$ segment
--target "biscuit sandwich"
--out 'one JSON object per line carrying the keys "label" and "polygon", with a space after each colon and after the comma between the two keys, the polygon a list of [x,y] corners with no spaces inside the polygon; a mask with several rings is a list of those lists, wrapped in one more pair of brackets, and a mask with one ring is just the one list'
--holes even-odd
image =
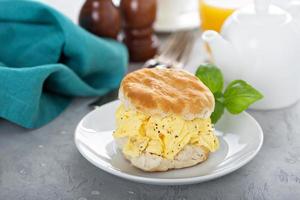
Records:
{"label": "biscuit sandwich", "polygon": [[217,137],[215,136],[213,127],[211,123],[210,116],[214,109],[215,103],[213,94],[197,77],[183,70],[176,69],[156,68],[149,69],[145,68],[128,74],[122,81],[119,91],[119,98],[121,103],[116,112],[116,121],[117,127],[113,134],[114,138],[125,157],[136,167],[145,171],[165,171],[193,166],[205,161],[208,157],[210,153],[216,151],[219,147],[219,142]]}

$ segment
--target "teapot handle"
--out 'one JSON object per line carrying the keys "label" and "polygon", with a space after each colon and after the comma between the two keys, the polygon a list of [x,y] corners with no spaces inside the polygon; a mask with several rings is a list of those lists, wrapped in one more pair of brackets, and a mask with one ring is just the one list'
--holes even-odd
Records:
{"label": "teapot handle", "polygon": [[299,19],[300,17],[300,1],[296,0],[298,1],[295,0],[293,1],[292,1],[288,4],[287,11],[294,17]]}
{"label": "teapot handle", "polygon": [[257,14],[264,14],[268,13],[269,5],[270,7],[271,0],[255,0],[255,9]]}

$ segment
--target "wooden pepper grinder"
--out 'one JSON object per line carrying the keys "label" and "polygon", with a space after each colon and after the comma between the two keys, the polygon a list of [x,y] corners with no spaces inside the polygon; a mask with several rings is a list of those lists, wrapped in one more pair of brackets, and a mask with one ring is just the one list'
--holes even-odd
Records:
{"label": "wooden pepper grinder", "polygon": [[80,26],[92,33],[98,36],[104,37],[108,37],[116,39],[120,31],[121,27],[121,19],[119,11],[117,7],[113,4],[112,0],[86,0],[80,12],[79,21]]}
{"label": "wooden pepper grinder", "polygon": [[130,56],[130,60],[136,62],[143,62],[151,58],[156,54],[158,46],[158,40],[155,34],[154,36],[153,24],[155,20],[157,7],[156,0],[121,0],[120,7],[124,23],[124,43],[128,46]]}

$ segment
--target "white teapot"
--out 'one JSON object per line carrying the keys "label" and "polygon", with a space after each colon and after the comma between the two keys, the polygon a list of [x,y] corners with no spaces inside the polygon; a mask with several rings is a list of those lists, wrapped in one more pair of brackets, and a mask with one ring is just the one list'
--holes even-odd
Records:
{"label": "white teapot", "polygon": [[226,82],[238,79],[244,79],[264,94],[264,99],[254,104],[252,108],[259,109],[275,109],[285,107],[291,105],[300,99],[300,20],[297,15],[300,14],[300,3],[294,3],[290,5],[290,13],[274,5],[270,5],[270,0],[255,0],[255,4],[240,9],[234,12],[226,21],[223,26],[220,34],[214,31],[205,31],[202,36],[209,48],[213,62],[222,69]]}

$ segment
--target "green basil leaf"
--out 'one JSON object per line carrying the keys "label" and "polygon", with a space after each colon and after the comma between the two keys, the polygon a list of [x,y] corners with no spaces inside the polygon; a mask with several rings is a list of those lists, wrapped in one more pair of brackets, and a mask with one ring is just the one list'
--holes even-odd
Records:
{"label": "green basil leaf", "polygon": [[224,102],[224,96],[222,92],[217,92],[213,94],[215,99],[216,100],[217,100],[222,103]]}
{"label": "green basil leaf", "polygon": [[214,111],[211,116],[211,120],[213,124],[216,124],[219,119],[220,119],[224,112],[224,108],[225,108],[223,104],[223,102],[222,104],[219,100],[215,100],[215,107]]}
{"label": "green basil leaf", "polygon": [[205,65],[200,65],[196,72],[196,76],[210,89],[212,93],[221,92],[222,92],[223,88],[223,85],[224,81],[223,76],[221,72],[218,68],[211,64],[207,64]]}
{"label": "green basil leaf", "polygon": [[229,84],[224,93],[224,104],[228,111],[233,114],[238,114],[242,112],[247,109],[250,105],[259,100],[263,98],[263,95],[258,91],[246,82],[242,80],[235,80]]}

